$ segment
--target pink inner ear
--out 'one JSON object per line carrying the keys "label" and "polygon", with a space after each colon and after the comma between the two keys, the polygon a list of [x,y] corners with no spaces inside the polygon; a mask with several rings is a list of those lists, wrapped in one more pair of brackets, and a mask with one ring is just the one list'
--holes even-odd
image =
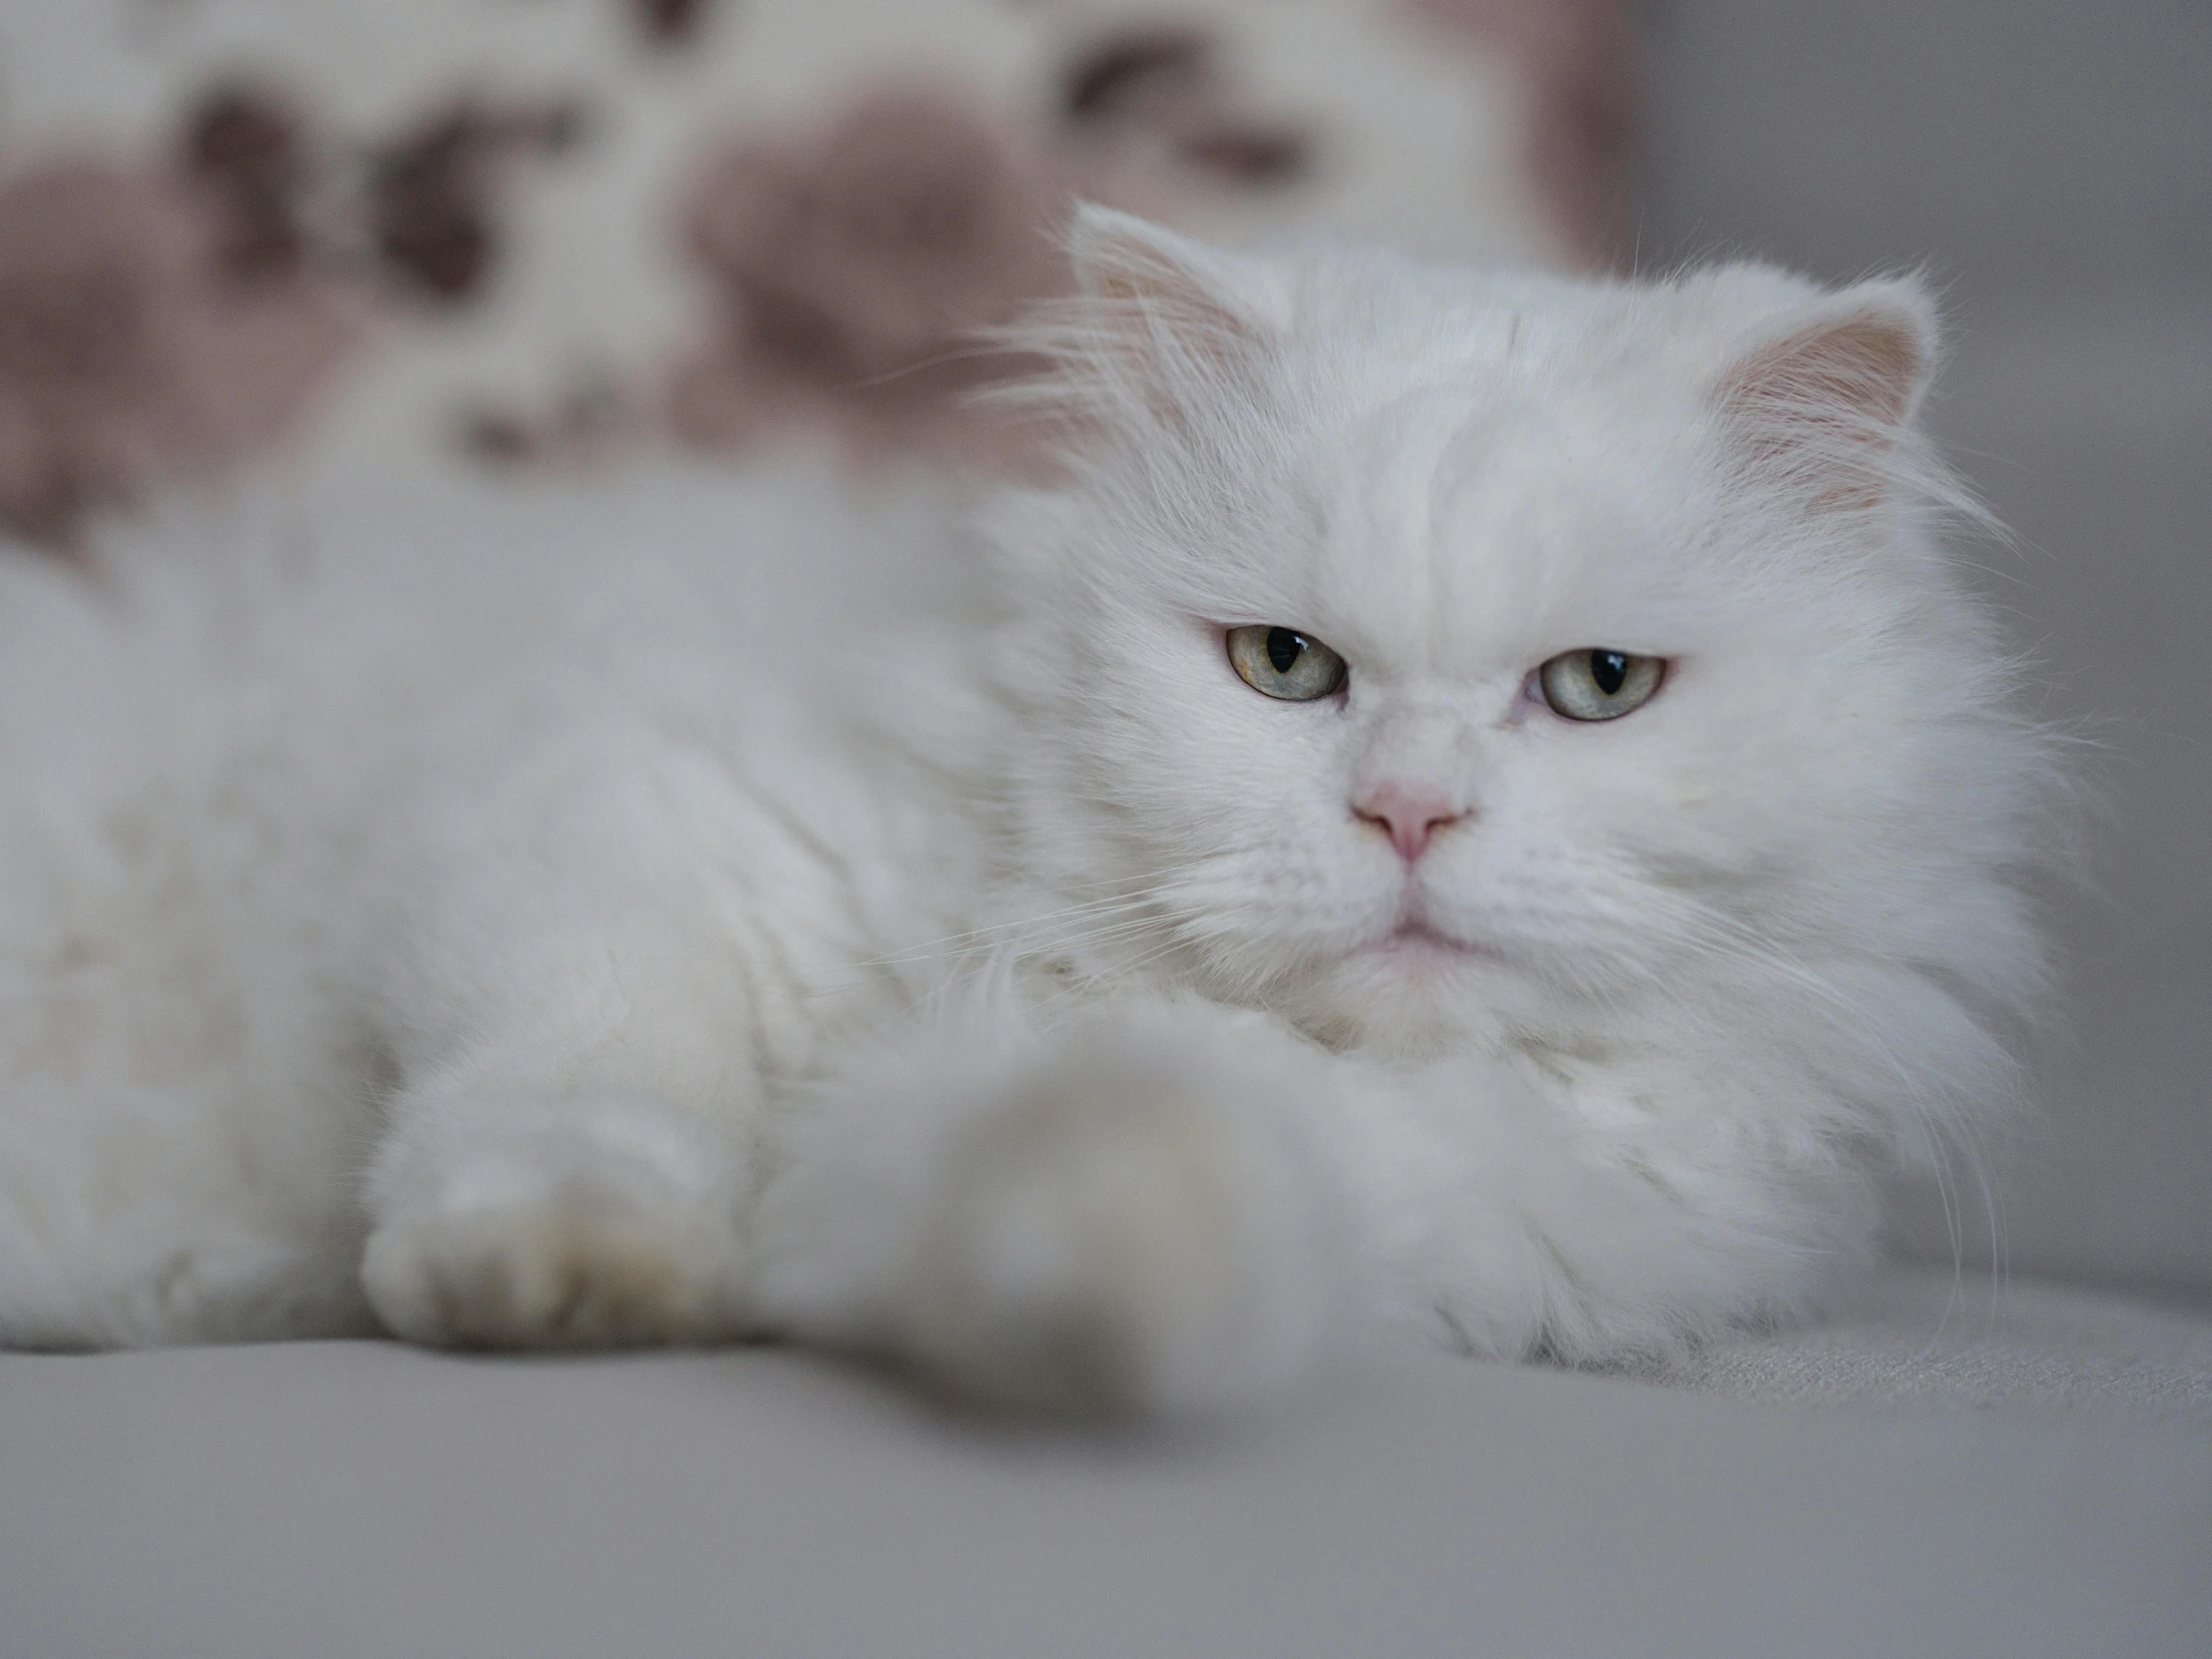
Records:
{"label": "pink inner ear", "polygon": [[1826,322],[1755,349],[1723,377],[1715,391],[1720,406],[1730,414],[1756,458],[1806,472],[1818,505],[1868,506],[1883,493],[1878,457],[1894,445],[1929,365],[1921,331],[1911,318],[1876,312]]}
{"label": "pink inner ear", "polygon": [[1084,330],[1087,357],[1157,422],[1170,430],[1186,430],[1194,405],[1251,363],[1264,335],[1264,324],[1217,286],[1219,275],[1188,263],[1141,235],[1098,239],[1078,251],[1078,275],[1088,302]]}
{"label": "pink inner ear", "polygon": [[1168,354],[1179,354],[1190,361],[1224,367],[1242,358],[1257,345],[1263,330],[1257,319],[1217,286],[1218,276],[1179,261],[1173,253],[1139,238],[1124,237],[1093,244],[1079,269],[1084,287],[1098,304],[1105,331],[1136,366],[1156,376],[1169,371]]}
{"label": "pink inner ear", "polygon": [[1227,366],[1254,344],[1257,332],[1252,321],[1188,275],[1163,263],[1146,270],[1129,266],[1107,269],[1096,276],[1091,291],[1110,308],[1110,325],[1118,325],[1124,348],[1142,358],[1156,358],[1167,339],[1195,360]]}
{"label": "pink inner ear", "polygon": [[1720,388],[1724,401],[1749,413],[1762,413],[1790,420],[1823,418],[1864,426],[1893,427],[1907,415],[1927,362],[1918,331],[1900,319],[1868,314],[1828,324],[1757,349],[1731,372]]}

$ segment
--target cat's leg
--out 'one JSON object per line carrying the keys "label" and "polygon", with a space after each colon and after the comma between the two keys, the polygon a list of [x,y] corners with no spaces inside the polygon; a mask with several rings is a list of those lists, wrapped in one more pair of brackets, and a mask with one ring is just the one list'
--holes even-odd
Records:
{"label": "cat's leg", "polygon": [[378,874],[389,908],[365,954],[377,979],[370,1000],[399,1074],[366,1185],[371,1224],[361,1277],[374,1310],[397,1335],[429,1344],[517,1347],[706,1341],[737,1332],[738,1218],[745,1201],[775,952],[758,941],[763,898],[702,843],[759,851],[772,830],[742,818],[742,803],[719,779],[694,779],[694,799],[676,800],[628,758],[595,769],[572,753],[543,776],[492,780],[422,829]]}
{"label": "cat's leg", "polygon": [[346,1202],[344,1149],[324,1139],[322,1124],[275,1124],[240,1109],[237,1090],[27,1087],[19,1081],[0,1108],[0,1348],[72,1349],[365,1335],[376,1329],[356,1283],[359,1242]]}
{"label": "cat's leg", "polygon": [[376,1329],[357,1284],[360,1237],[352,1180],[363,1155],[369,1091],[329,1030],[315,975],[275,966],[255,894],[228,876],[214,835],[181,812],[172,837],[101,837],[95,825],[67,836],[33,825],[0,807],[0,1347],[86,1348],[366,1334]]}
{"label": "cat's leg", "polygon": [[1346,1326],[1359,1271],[1343,1181],[1328,1163],[1315,1051],[1263,1017],[1200,1003],[1110,1008],[1039,1034],[1015,1008],[976,1009],[899,1041],[785,1116],[775,1142],[779,1166],[756,1217],[754,1299],[762,1324],[776,1334],[890,1355],[966,1397],[1027,1408],[1182,1413],[1239,1404],[1273,1393],[1305,1373]]}
{"label": "cat's leg", "polygon": [[968,1395],[1025,1405],[1173,1412],[1240,1403],[1284,1386],[1348,1340],[1492,1357],[1593,1361],[1665,1351],[1725,1326],[1802,1307],[1819,1268],[1863,1232],[1864,1193],[1823,1148],[1771,1148],[1692,1112],[1656,1112],[1639,1079],[1602,1073],[1561,1079],[1520,1058],[1467,1056],[1408,1066],[1323,1051],[1254,1013],[1182,1003],[1098,1012],[1038,1035],[1007,1009],[996,1025],[971,1016],[889,1050],[790,1117],[756,1221],[754,1295],[765,1324],[786,1336],[887,1353]]}
{"label": "cat's leg", "polygon": [[443,1346],[572,1347],[712,1341],[737,1335],[737,1215],[743,1201],[742,1164],[734,1139],[660,1097],[606,1089],[559,1095],[490,1086],[407,1096],[400,1129],[387,1140],[370,1183],[373,1225],[362,1264],[361,1281],[378,1316],[397,1336]]}

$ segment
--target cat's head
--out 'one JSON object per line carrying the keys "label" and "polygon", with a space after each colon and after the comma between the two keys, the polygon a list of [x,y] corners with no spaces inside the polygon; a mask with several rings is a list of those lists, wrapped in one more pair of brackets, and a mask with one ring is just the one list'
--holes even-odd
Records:
{"label": "cat's head", "polygon": [[1079,422],[1078,472],[1065,487],[1013,498],[998,527],[1021,599],[1004,658],[1033,745],[1017,805],[1027,857],[1074,913],[1055,926],[1088,971],[1176,971],[1214,994],[1279,1008],[1331,1042],[1410,1051],[1533,1040],[1567,1047],[1692,1008],[1752,1019],[1920,1020],[1931,1031],[2025,994],[2040,958],[2015,886],[2041,759],[1990,630],[1928,528],[1948,488],[1913,424],[1936,348],[1931,302],[1909,279],[1831,290],[1748,265],[1648,284],[1433,270],[1353,248],[1225,256],[1116,215],[1087,213],[1075,233],[1083,295],[1029,340],[1060,363],[1044,395]]}

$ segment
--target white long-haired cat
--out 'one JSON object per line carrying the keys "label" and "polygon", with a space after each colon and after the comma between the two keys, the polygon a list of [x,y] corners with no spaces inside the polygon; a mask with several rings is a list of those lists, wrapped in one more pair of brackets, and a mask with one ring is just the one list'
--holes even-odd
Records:
{"label": "white long-haired cat", "polygon": [[1987,621],[1929,529],[1948,490],[1912,424],[1934,350],[1929,302],[1910,281],[1832,291],[1751,266],[1638,284],[1430,270],[1355,249],[1231,257],[1092,212],[1073,236],[1082,296],[1023,340],[1053,362],[1036,411],[1080,434],[1066,481],[1001,497],[971,539],[925,499],[844,503],[826,472],[653,479],[584,492],[324,496],[303,527],[116,539],[93,576],[11,555],[0,576],[0,1337],[15,1345],[93,1346],[388,1330],[421,1343],[528,1347],[781,1336],[890,1354],[966,1393],[1030,1404],[1188,1410],[1265,1393],[1334,1348],[1385,1332],[1480,1355],[1601,1359],[1798,1311],[1871,1243],[1874,1169],[2008,1091],[2004,1033],[2029,1011],[2044,960],[2020,886],[2048,766]]}

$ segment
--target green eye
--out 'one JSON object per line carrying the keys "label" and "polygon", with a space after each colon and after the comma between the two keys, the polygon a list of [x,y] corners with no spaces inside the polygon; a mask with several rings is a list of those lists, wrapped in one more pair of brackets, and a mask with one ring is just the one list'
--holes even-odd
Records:
{"label": "green eye", "polygon": [[1537,674],[1544,701],[1554,712],[1567,719],[1584,723],[1616,719],[1642,706],[1656,693],[1664,677],[1666,663],[1661,658],[1633,655],[1606,649],[1589,649],[1564,653],[1544,663]]}
{"label": "green eye", "polygon": [[1285,627],[1260,625],[1232,628],[1227,635],[1228,654],[1233,667],[1245,682],[1264,695],[1282,700],[1309,701],[1329,696],[1342,687],[1348,674],[1344,659],[1322,642]]}

